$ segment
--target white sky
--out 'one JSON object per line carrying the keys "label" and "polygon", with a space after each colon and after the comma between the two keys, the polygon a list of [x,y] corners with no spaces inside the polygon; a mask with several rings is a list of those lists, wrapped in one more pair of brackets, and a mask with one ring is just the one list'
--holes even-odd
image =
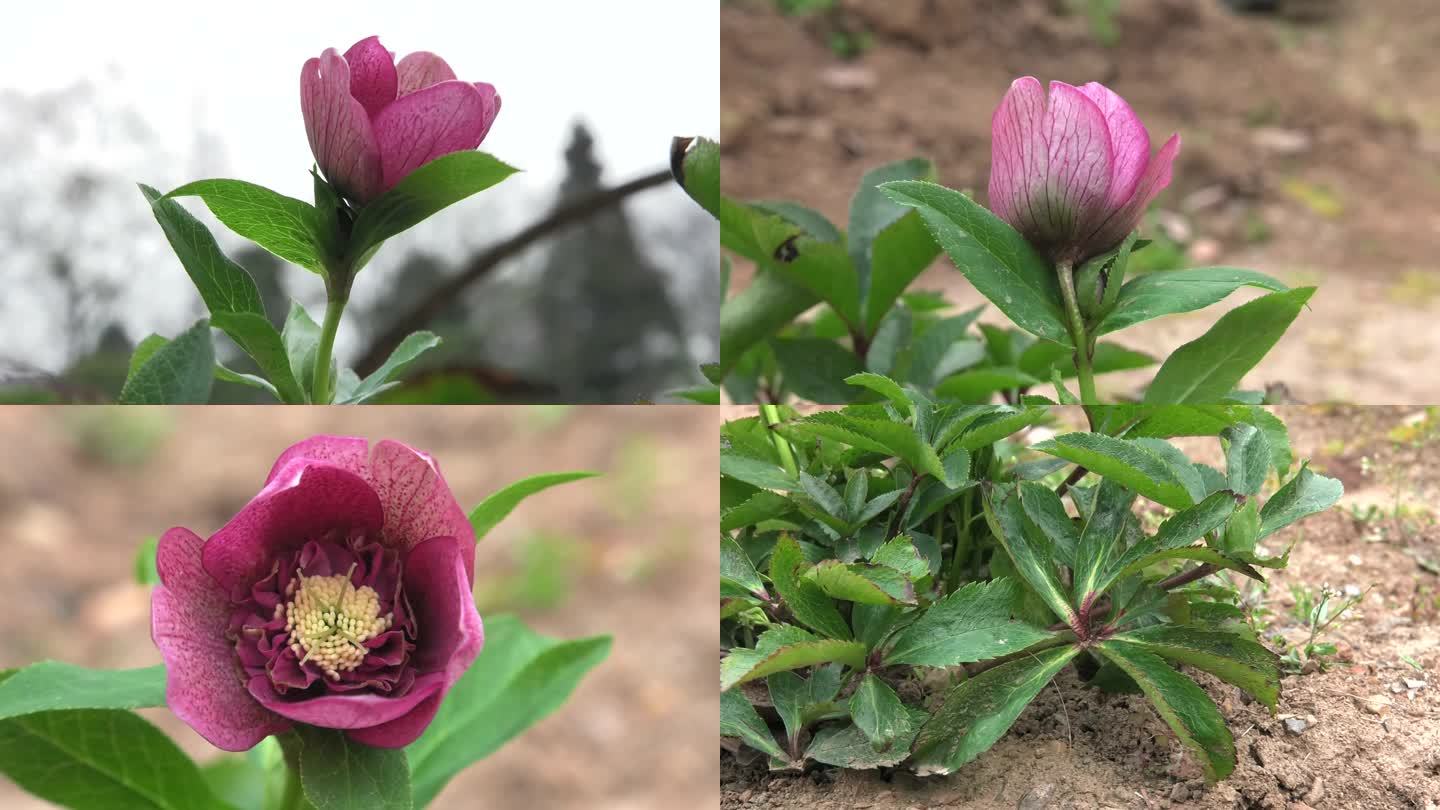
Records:
{"label": "white sky", "polygon": [[547,184],[559,176],[562,145],[576,116],[584,118],[596,132],[600,157],[612,182],[664,165],[670,136],[684,134],[719,135],[719,3],[715,0],[475,0],[464,2],[327,2],[264,0],[235,4],[198,0],[148,0],[110,4],[97,0],[48,0],[13,4],[6,10],[5,47],[0,50],[0,84],[24,91],[62,88],[92,74],[117,72],[124,84],[144,89],[134,94],[140,116],[158,130],[192,126],[198,111],[206,129],[221,135],[233,174],[303,199],[310,197],[309,152],[298,104],[300,66],[328,46],[343,50],[371,33],[398,56],[425,49],[445,57],[461,79],[494,83],[503,99],[502,113],[481,148],[528,172],[530,182]]}

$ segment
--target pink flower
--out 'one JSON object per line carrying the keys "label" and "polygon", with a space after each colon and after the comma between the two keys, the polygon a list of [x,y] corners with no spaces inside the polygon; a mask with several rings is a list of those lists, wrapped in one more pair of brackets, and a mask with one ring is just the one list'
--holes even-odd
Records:
{"label": "pink flower", "polygon": [[1172,164],[1180,149],[1180,136],[1175,133],[1152,159],[1149,132],[1124,100],[1103,85],[1093,82],[1078,88],[1061,82],[1051,82],[1048,99],[1039,81],[1031,76],[1014,80],[992,118],[992,169],[989,187],[990,206],[995,214],[1021,232],[1035,246],[1054,260],[1077,263],[1115,247],[1138,225],[1147,205],[1171,180]]}
{"label": "pink flower", "polygon": [[298,723],[343,730],[360,743],[389,748],[406,746],[424,732],[445,695],[481,651],[484,630],[472,598],[475,537],[432,457],[398,442],[383,441],[370,448],[364,439],[317,436],[287,449],[276,462],[262,490],[208,541],[183,528],[171,528],[160,540],[156,562],[161,581],[152,594],[152,636],[166,664],[168,707],[206,739],[223,750],[241,751]]}
{"label": "pink flower", "polygon": [[362,205],[397,184],[413,170],[441,156],[479,147],[500,110],[500,98],[491,84],[460,82],[444,60],[431,52],[414,52],[397,62],[374,35],[354,44],[342,57],[333,49],[326,49],[320,57],[307,60],[301,73],[301,107],[312,152],[325,178],[345,196]]}

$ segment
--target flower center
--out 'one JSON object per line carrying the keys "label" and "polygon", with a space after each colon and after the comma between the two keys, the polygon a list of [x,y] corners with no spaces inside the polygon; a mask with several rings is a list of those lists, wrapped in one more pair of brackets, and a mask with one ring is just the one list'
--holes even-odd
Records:
{"label": "flower center", "polygon": [[389,629],[393,621],[393,613],[381,614],[377,592],[369,586],[354,587],[350,578],[356,566],[352,564],[349,572],[342,575],[306,577],[298,570],[287,591],[290,601],[277,606],[277,614],[283,614],[291,641],[290,646],[296,655],[302,656],[300,663],[313,662],[332,680],[339,680],[339,672],[353,670],[362,663],[367,653],[365,642]]}

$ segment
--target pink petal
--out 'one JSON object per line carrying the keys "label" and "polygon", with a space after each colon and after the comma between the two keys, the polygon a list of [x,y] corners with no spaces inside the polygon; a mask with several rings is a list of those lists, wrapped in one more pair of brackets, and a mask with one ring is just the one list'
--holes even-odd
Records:
{"label": "pink petal", "polygon": [[404,584],[420,634],[412,660],[420,672],[441,671],[446,673],[445,689],[455,682],[477,657],[484,643],[483,623],[476,609],[464,552],[467,548],[473,552],[473,541],[461,541],[452,537],[435,537],[414,547],[405,561]]}
{"label": "pink petal", "polygon": [[287,701],[276,692],[266,675],[255,675],[248,680],[249,694],[262,706],[293,721],[326,728],[345,729],[366,728],[390,722],[404,716],[444,688],[444,674],[438,672],[418,675],[409,691],[402,697],[390,697],[367,692],[346,694],[334,693],[291,701]]}
{"label": "pink petal", "polygon": [[361,103],[371,118],[396,98],[398,82],[397,69],[391,53],[380,44],[378,36],[371,36],[356,43],[343,55],[351,71],[350,94]]}
{"label": "pink petal", "polygon": [[1137,227],[1150,203],[1172,180],[1173,164],[1180,151],[1181,141],[1178,133],[1172,135],[1149,162],[1133,193],[1124,205],[1114,211],[1096,230],[1088,242],[1092,247],[1090,255],[1095,255],[1116,245]]}
{"label": "pink petal", "polygon": [[1048,163],[1048,152],[1041,127],[1045,113],[1045,91],[1037,79],[1027,76],[1013,81],[992,117],[992,167],[989,185],[989,198],[993,212],[1018,230],[1027,232],[1036,219],[1038,196],[1043,192]]}
{"label": "pink petal", "polygon": [[173,712],[212,744],[226,751],[245,751],[270,735],[286,732],[292,723],[260,706],[248,693],[233,645],[224,638],[232,609],[225,591],[202,567],[202,539],[184,528],[173,528],[160,539],[157,554],[157,567],[162,583],[152,591],[152,637],[166,664],[166,703]]}
{"label": "pink petal", "polygon": [[363,478],[350,471],[318,461],[296,458],[272,475],[268,483],[246,506],[206,543],[203,553],[204,568],[228,592],[247,587],[263,573],[276,553],[295,549],[332,531],[378,533],[384,524],[385,516],[375,492]]}
{"label": "pink petal", "polygon": [[399,76],[398,95],[403,96],[441,82],[457,80],[457,76],[447,63],[440,57],[433,53],[422,51],[409,54],[398,63],[397,70]]}
{"label": "pink petal", "polygon": [[1048,141],[1048,185],[1045,196],[1047,211],[1041,214],[1040,223],[1046,227],[1045,234],[1058,242],[1069,242],[1081,233],[1088,233],[1104,218],[1107,211],[1104,204],[1109,191],[1112,163],[1110,142],[1104,115],[1098,105],[1077,88],[1062,82],[1052,82],[1044,125]]}
{"label": "pink petal", "polygon": [[493,113],[485,96],[472,84],[460,81],[445,81],[401,97],[381,111],[374,119],[373,124],[382,164],[382,187],[388,190],[415,169],[443,155],[477,148],[493,120]]}
{"label": "pink petal", "polygon": [[363,478],[368,477],[368,442],[365,438],[325,435],[318,435],[297,443],[286,449],[275,462],[265,483],[269,484],[284,467],[297,460],[318,461],[345,469]]}
{"label": "pink petal", "polygon": [[1099,83],[1090,82],[1079,89],[1098,106],[1104,115],[1109,136],[1113,161],[1107,207],[1114,208],[1124,204],[1131,196],[1150,158],[1150,141],[1147,129],[1131,108],[1120,96]]}
{"label": "pink petal", "polygon": [[437,464],[432,457],[399,442],[385,440],[376,444],[370,452],[368,478],[383,507],[385,519],[385,545],[401,549],[412,549],[430,538],[447,537],[456,538],[467,576],[473,581],[475,536],[467,516],[456,501]]}
{"label": "pink petal", "polygon": [[501,99],[496,89],[491,83],[478,82],[473,84],[481,94],[486,102],[485,111],[485,122],[480,137],[482,142],[488,134],[501,108]]}
{"label": "pink petal", "polygon": [[406,714],[391,721],[366,728],[351,729],[347,734],[350,738],[363,744],[384,748],[403,748],[420,737],[433,719],[443,699],[443,694],[436,691]]}
{"label": "pink petal", "polygon": [[351,78],[348,63],[333,49],[327,49],[321,57],[308,60],[302,68],[301,85],[301,108],[312,153],[324,176],[345,195],[359,202],[367,201],[378,194],[382,177],[380,152],[370,119],[363,105],[351,95]]}

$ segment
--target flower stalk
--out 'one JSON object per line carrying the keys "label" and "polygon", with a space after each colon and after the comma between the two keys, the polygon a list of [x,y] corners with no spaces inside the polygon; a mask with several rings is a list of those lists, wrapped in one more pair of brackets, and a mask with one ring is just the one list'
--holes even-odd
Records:
{"label": "flower stalk", "polygon": [[1093,374],[1091,344],[1088,338],[1084,315],[1080,310],[1076,293],[1073,263],[1066,261],[1060,261],[1055,265],[1062,297],[1067,317],[1067,323],[1075,349],[1075,360],[1080,390],[1080,399],[1087,412],[1099,402],[1095,387]]}
{"label": "flower stalk", "polygon": [[312,400],[314,404],[328,405],[332,403],[334,392],[331,388],[331,378],[330,369],[332,361],[334,343],[344,310],[347,305],[350,285],[348,272],[342,281],[332,281],[327,278],[327,306],[317,350],[312,387]]}

